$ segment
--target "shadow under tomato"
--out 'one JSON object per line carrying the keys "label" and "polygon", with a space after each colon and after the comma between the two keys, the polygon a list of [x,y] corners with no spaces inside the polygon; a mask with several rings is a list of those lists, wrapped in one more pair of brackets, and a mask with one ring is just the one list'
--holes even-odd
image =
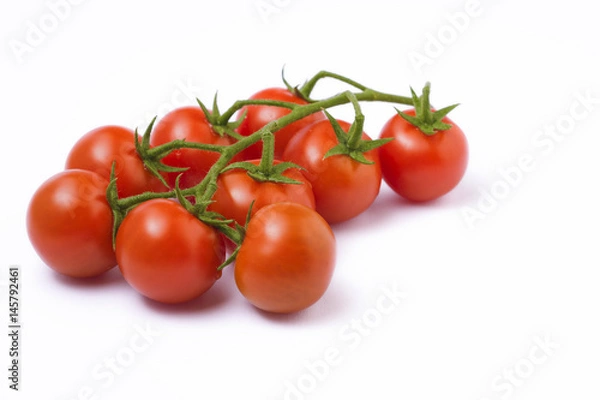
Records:
{"label": "shadow under tomato", "polygon": [[55,280],[62,284],[75,288],[85,288],[86,290],[90,288],[103,288],[107,286],[120,285],[120,284],[127,285],[118,267],[115,267],[110,270],[96,277],[86,278],[75,278],[53,272],[52,275]]}
{"label": "shadow under tomato", "polygon": [[252,310],[266,320],[273,323],[280,324],[296,324],[300,323],[305,325],[327,323],[333,318],[344,312],[344,307],[350,303],[347,298],[348,294],[341,286],[333,281],[327,291],[321,299],[307,309],[293,313],[283,314],[264,311],[257,308],[247,302],[247,307]]}
{"label": "shadow under tomato", "polygon": [[167,315],[183,315],[200,313],[218,309],[231,300],[230,288],[228,286],[228,282],[222,277],[207,291],[198,297],[187,302],[175,304],[167,304],[156,301],[140,295],[140,297],[145,306],[155,312]]}
{"label": "shadow under tomato", "polygon": [[487,184],[487,179],[477,175],[469,175],[456,187],[451,191],[439,199],[445,205],[457,208],[474,203],[481,197],[481,188]]}
{"label": "shadow under tomato", "polygon": [[347,221],[330,225],[336,234],[347,231],[357,231],[366,227],[375,226],[389,220],[394,214],[407,212],[405,211],[414,206],[423,206],[423,204],[419,205],[408,201],[402,198],[390,190],[382,190],[379,195],[371,206],[361,214]]}
{"label": "shadow under tomato", "polygon": [[350,220],[340,223],[331,225],[335,232],[353,231],[371,226],[376,226],[387,221],[391,218],[395,219],[394,215],[399,215],[400,220],[417,217],[419,212],[434,209],[453,209],[460,210],[461,207],[472,203],[479,193],[475,182],[470,181],[463,183],[442,197],[430,201],[422,202],[416,202],[405,199],[397,194],[383,183],[380,193],[373,204],[364,212],[358,216]]}

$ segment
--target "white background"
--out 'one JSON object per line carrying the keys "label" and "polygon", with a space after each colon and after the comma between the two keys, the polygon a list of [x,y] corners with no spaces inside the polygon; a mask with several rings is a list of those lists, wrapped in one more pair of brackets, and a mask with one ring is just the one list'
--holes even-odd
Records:
{"label": "white background", "polygon": [[[146,1],[88,0],[72,6],[54,28],[47,1],[2,1],[0,8],[1,64],[0,84],[2,199],[0,254],[1,279],[6,283],[9,265],[21,265],[22,303],[22,380],[19,394],[8,390],[8,340],[0,327],[0,398],[5,399],[294,399],[378,398],[383,399],[532,399],[599,398],[600,352],[597,228],[600,221],[598,183],[600,136],[600,65],[596,3],[582,0],[553,2],[481,0],[479,12],[458,31],[447,18],[465,10],[466,1],[320,1],[316,0]],[[294,316],[271,316],[257,311],[237,293],[230,269],[202,299],[182,306],[161,306],[145,300],[127,286],[116,269],[99,279],[76,282],[59,277],[43,264],[28,243],[24,221],[27,204],[34,190],[48,177],[61,170],[70,147],[82,134],[105,123],[144,127],[150,116],[182,104],[192,104],[195,96],[209,102],[218,89],[222,108],[263,88],[280,85],[280,70],[285,63],[288,79],[297,84],[323,68],[344,74],[379,90],[403,94],[431,80],[434,105],[462,103],[451,115],[469,137],[470,165],[463,182],[450,194],[431,204],[414,205],[401,201],[384,185],[376,203],[363,216],[334,228],[338,241],[338,264],[330,289],[317,305]],[[108,378],[105,364],[118,355],[125,360],[138,328],[149,328],[158,334],[128,366]],[[366,131],[373,136],[394,112],[390,104],[365,105]],[[53,29],[19,58],[12,49],[42,18]],[[406,292],[406,297],[382,317],[376,306],[392,288]],[[550,140],[543,130],[558,123],[567,134]],[[522,156],[534,161],[533,170],[514,172]],[[419,69],[410,59],[416,52],[429,57],[428,64]],[[3,285],[0,312],[6,328],[7,296]],[[339,353],[334,366],[322,367],[327,352]],[[471,223],[464,216],[464,206],[482,213]],[[352,322],[364,319],[373,327],[357,331]],[[333,94],[342,87],[324,85],[319,94]],[[257,5],[274,4],[270,14],[260,15]],[[445,44],[437,48],[431,38],[441,35]],[[347,119],[352,113],[346,108],[334,112]],[[513,171],[507,179],[501,171]]]}

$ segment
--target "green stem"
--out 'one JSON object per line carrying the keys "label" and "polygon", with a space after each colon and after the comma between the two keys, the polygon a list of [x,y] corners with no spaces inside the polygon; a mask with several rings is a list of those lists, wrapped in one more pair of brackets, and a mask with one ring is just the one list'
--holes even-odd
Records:
{"label": "green stem", "polygon": [[430,86],[429,82],[427,82],[423,90],[422,95],[420,99],[421,103],[421,110],[426,110],[428,111],[424,113],[424,119],[427,124],[432,124],[433,122],[432,114],[430,110],[431,109],[430,102]]}
{"label": "green stem", "polygon": [[[251,135],[243,138],[232,145],[226,146],[214,145],[176,140],[149,150],[148,152],[150,156],[155,157],[158,155],[165,156],[171,151],[184,148],[199,149],[217,152],[224,153],[233,149],[238,149],[231,157],[235,156],[238,152],[261,140],[263,133],[267,130],[273,133],[294,122],[322,110],[349,103],[351,102],[349,95],[353,96],[357,102],[365,101],[372,102],[383,102],[408,105],[413,105],[412,97],[400,96],[381,92],[370,89],[366,89],[365,91],[357,93],[345,92],[326,99],[303,105],[294,104],[292,109],[291,103],[281,102],[269,102],[269,106],[275,103],[288,104],[292,110],[289,114],[271,122]],[[222,115],[233,114],[238,106],[235,105]],[[235,103],[244,103],[245,101]]]}
{"label": "green stem", "polygon": [[327,71],[320,71],[302,86],[299,91],[306,99],[310,99],[310,96],[316,85],[321,79],[326,78],[332,78],[348,84],[358,89],[359,90],[364,91],[368,89],[367,87],[353,80],[338,74]]}
{"label": "green stem", "polygon": [[272,172],[274,159],[275,141],[274,135],[269,129],[262,134],[263,150],[262,148],[261,160],[259,166],[260,171],[267,176]]}
{"label": "green stem", "polygon": [[200,196],[199,200],[207,202],[211,200],[217,189],[217,179],[222,170],[225,168],[238,153],[261,140],[264,128],[251,135],[225,148],[218,160],[212,166],[203,180],[195,187],[190,189],[195,190],[195,193]]}
{"label": "green stem", "polygon": [[[264,138],[268,149],[270,139],[274,133],[286,126],[309,115],[313,114],[322,110],[352,102],[369,101],[375,101],[399,104],[412,105],[412,98],[384,93],[370,89],[366,89],[358,93],[342,93],[323,100],[303,105],[292,104],[284,102],[250,100],[238,101],[221,117],[227,121],[239,108],[249,104],[264,104],[284,107],[292,109],[290,113],[276,120],[272,121],[256,132],[228,146],[219,146],[188,142],[181,140],[177,140],[157,147],[148,151],[151,157],[163,156],[176,149],[185,148],[191,148],[220,152],[220,157],[210,169],[205,177],[198,185],[180,191],[183,196],[196,196],[197,203],[209,202],[217,189],[217,178],[222,171],[238,153]],[[152,199],[167,198],[172,198],[176,196],[175,191],[161,193],[149,192],[117,200],[113,208],[124,212],[138,204]],[[239,239],[239,234],[225,229],[225,234],[233,240]]]}
{"label": "green stem", "polygon": [[261,105],[274,106],[278,107],[287,108],[293,110],[300,106],[295,103],[274,100],[260,99],[248,99],[246,100],[239,100],[234,103],[230,108],[217,119],[216,125],[226,125],[236,112],[245,106],[252,105]]}
{"label": "green stem", "polygon": [[[225,148],[217,162],[213,165],[202,182],[198,186],[202,195],[201,201],[209,201],[216,190],[216,185],[210,187],[207,182],[216,182],[218,177],[222,170],[226,167],[236,154],[261,140],[265,132],[271,132],[272,134],[286,126],[309,115],[313,114],[321,110],[340,105],[347,104],[350,100],[347,93],[342,93],[327,99],[301,106],[297,106],[288,114],[276,120],[272,121],[251,135]],[[389,94],[368,89],[360,93],[353,94],[357,101],[377,101],[412,105],[412,99],[408,97]],[[187,146],[186,142],[183,147]]]}
{"label": "green stem", "polygon": [[179,149],[183,148],[203,150],[215,152],[222,153],[226,146],[201,143],[193,142],[188,142],[178,139],[149,149],[146,154],[148,158],[155,160],[159,160],[163,158],[173,151]]}
{"label": "green stem", "polygon": [[347,145],[349,149],[356,149],[357,145],[361,141],[364,125],[364,120],[365,118],[363,114],[359,103],[355,95],[351,92],[347,92],[347,97],[351,102],[354,108],[355,114],[355,120],[349,132],[348,131],[349,135]]}
{"label": "green stem", "polygon": [[[166,192],[146,192],[136,195],[119,199],[115,201],[115,206],[122,210],[126,210],[137,205],[149,200],[155,199],[174,198],[177,196],[174,190]],[[181,191],[184,196],[190,196],[194,194],[194,191],[190,188]]]}

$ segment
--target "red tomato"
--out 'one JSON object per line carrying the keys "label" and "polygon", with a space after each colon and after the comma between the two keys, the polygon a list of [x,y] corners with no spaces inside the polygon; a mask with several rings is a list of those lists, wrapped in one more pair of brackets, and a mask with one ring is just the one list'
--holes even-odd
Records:
{"label": "red tomato", "polygon": [[[311,185],[299,170],[293,168],[285,171],[284,176],[301,182],[301,184],[291,184],[268,182],[259,182],[250,177],[245,170],[241,169],[230,170],[220,175],[217,182],[218,188],[213,197],[214,203],[211,204],[210,209],[219,213],[229,219],[233,219],[243,226],[245,223],[249,207],[254,200],[252,215],[267,205],[279,202],[293,202],[301,204],[313,209],[316,207]],[[259,165],[260,160],[251,160],[252,164]],[[274,165],[280,164],[282,161],[275,161]]]}
{"label": "red tomato", "polygon": [[40,258],[51,268],[64,275],[81,278],[97,276],[116,266],[116,260],[112,245],[112,212],[106,200],[106,190],[109,182],[97,174],[89,171],[73,169],[65,171],[53,176],[41,185],[33,195],[27,211],[27,230],[30,241]]}
{"label": "red tomato", "polygon": [[[283,107],[256,105],[242,107],[238,115],[242,116],[243,112],[247,112],[246,117],[238,128],[238,133],[244,136],[248,136],[265,126],[268,123],[289,114],[291,110]],[[275,158],[280,159],[287,144],[292,137],[301,129],[317,121],[325,118],[323,113],[319,112],[308,116],[289,125],[275,132]],[[308,104],[306,101],[295,95],[285,88],[268,88],[254,94],[250,99],[269,100],[283,101],[303,105]],[[243,152],[242,158],[246,160],[253,159],[260,159],[262,155],[262,141],[252,146],[251,146]]]}
{"label": "red tomato", "polygon": [[[175,109],[163,117],[154,128],[150,138],[150,144],[154,147],[179,139],[184,139],[188,142],[222,145],[231,145],[235,140],[228,136],[220,137],[213,129],[201,108],[194,106],[189,106]],[[189,167],[185,172],[172,172],[167,174],[169,184],[174,187],[177,176],[182,174],[179,185],[183,189],[195,186],[204,178],[211,167],[221,155],[217,152],[194,149],[180,149],[172,152],[161,160],[166,165],[176,167]]]}
{"label": "red tomato", "polygon": [[[381,138],[394,138],[394,140],[380,148],[379,152],[384,180],[399,195],[409,200],[419,202],[433,200],[449,192],[460,182],[466,170],[468,161],[468,144],[465,136],[461,129],[446,117],[441,122],[453,125],[450,129],[439,131],[432,135],[427,135],[398,115],[394,115],[384,126],[381,133]],[[408,110],[406,114],[415,115],[414,110]]]}
{"label": "red tomato", "polygon": [[[375,163],[369,165],[360,163],[345,155],[336,155],[324,158],[325,154],[339,143],[329,120],[322,120],[306,128],[300,132],[290,141],[283,155],[284,160],[293,162],[305,168],[302,172],[312,185],[315,197],[316,209],[329,223],[336,223],[348,220],[358,215],[367,209],[373,202],[379,193],[381,182],[381,172],[377,150],[372,150],[364,154],[365,158]],[[342,121],[337,121],[346,133],[350,127],[349,123]],[[363,133],[362,140],[370,140],[369,136]]]}
{"label": "red tomato", "polygon": [[276,203],[261,209],[249,222],[246,234],[236,260],[234,272],[236,284],[242,294],[248,301],[261,310],[278,313],[290,313],[305,309],[319,300],[331,282],[335,264],[335,240],[332,230],[324,219],[312,209],[296,203]]}
{"label": "red tomato", "polygon": [[221,275],[221,271],[217,269],[225,260],[225,246],[222,238],[215,229],[203,223],[189,213],[176,201],[164,199],[148,200],[136,207],[126,215],[118,231],[116,239],[116,255],[119,267],[126,281],[140,293],[153,300],[165,303],[180,303],[194,299],[210,289]]}
{"label": "red tomato", "polygon": [[65,165],[66,169],[85,169],[96,173],[109,180],[113,161],[116,161],[115,170],[119,197],[127,197],[142,193],[146,191],[163,192],[168,189],[155,176],[146,169],[135,148],[134,132],[130,129],[118,126],[103,126],[89,132],[79,139],[70,151]]}

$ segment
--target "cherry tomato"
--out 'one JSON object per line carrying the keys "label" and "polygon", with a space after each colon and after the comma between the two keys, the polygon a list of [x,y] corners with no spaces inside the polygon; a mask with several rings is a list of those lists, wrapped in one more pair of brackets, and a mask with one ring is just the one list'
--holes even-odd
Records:
{"label": "cherry tomato", "polygon": [[134,132],[127,128],[119,126],[103,126],[89,132],[79,139],[70,151],[65,165],[66,169],[84,169],[97,173],[109,181],[113,161],[115,161],[115,171],[117,179],[117,186],[119,197],[128,197],[147,191],[159,192],[168,190],[160,180],[147,170],[137,153],[135,146]]}
{"label": "cherry tomato", "polygon": [[[221,137],[213,130],[201,107],[189,106],[175,109],[163,117],[154,128],[150,138],[150,144],[154,147],[179,139],[184,139],[188,142],[222,145],[231,145],[235,140],[228,136]],[[177,176],[182,174],[179,184],[182,189],[194,186],[200,182],[221,155],[217,152],[194,149],[179,149],[172,152],[161,160],[167,166],[190,168],[183,172],[172,172],[167,174],[169,184],[174,187]]]}
{"label": "cherry tomato", "polygon": [[[346,155],[336,155],[324,158],[325,154],[339,143],[329,120],[322,120],[302,130],[290,141],[283,155],[284,160],[293,162],[305,168],[302,172],[312,185],[315,197],[316,209],[329,223],[338,223],[351,219],[366,210],[373,202],[379,193],[381,182],[381,172],[377,150],[372,150],[364,154],[365,158],[375,164],[363,164],[354,160]],[[343,130],[347,132],[351,125],[343,121],[338,121]],[[363,133],[362,140],[370,140],[369,136]]]}
{"label": "cherry tomato", "polygon": [[[386,124],[381,131],[381,138],[394,138],[394,140],[379,148],[379,152],[384,180],[399,195],[411,201],[421,202],[435,199],[449,192],[460,182],[466,170],[468,161],[468,144],[465,136],[461,129],[448,118],[444,118],[442,122],[452,125],[450,129],[439,131],[432,135],[427,135],[398,115],[394,115]],[[414,110],[408,110],[406,114],[415,115]]]}
{"label": "cherry tomato", "polygon": [[[289,114],[291,110],[283,107],[256,105],[242,107],[238,115],[241,115],[245,112],[247,113],[245,118],[236,131],[243,136],[248,136],[265,126],[268,123]],[[287,144],[292,137],[301,129],[317,121],[325,118],[324,114],[320,112],[308,116],[289,125],[275,132],[275,158],[280,159]],[[295,95],[285,88],[267,88],[252,95],[250,99],[285,101],[301,105],[309,104],[306,101]],[[242,158],[247,160],[261,158],[262,152],[262,141],[252,146],[251,146],[243,152]]]}
{"label": "cherry tomato", "polygon": [[164,199],[148,200],[136,207],[126,215],[118,231],[116,239],[116,255],[119,267],[126,281],[141,294],[153,300],[165,303],[180,303],[194,299],[210,289],[221,275],[221,271],[217,269],[225,260],[225,246],[222,238],[215,229],[205,224],[189,213],[176,201]]}
{"label": "cherry tomato", "polygon": [[106,200],[106,192],[108,181],[94,172],[83,170],[73,169],[56,174],[41,185],[34,194],[28,207],[26,220],[28,236],[35,250],[47,266],[64,275],[81,278],[97,276],[116,266],[116,260],[112,245],[112,212]]}
{"label": "cherry tomato", "polygon": [[[233,219],[244,226],[249,208],[253,201],[252,215],[267,205],[279,202],[293,202],[301,204],[313,209],[316,207],[311,185],[299,169],[292,168],[284,171],[283,176],[302,182],[299,184],[291,184],[268,182],[259,182],[250,177],[245,170],[241,169],[230,170],[220,175],[217,182],[218,188],[213,197],[214,203],[211,204],[210,209],[219,213],[229,219]],[[252,164],[259,165],[260,160],[250,160]],[[280,164],[282,161],[275,161],[274,165]]]}
{"label": "cherry tomato", "polygon": [[236,260],[234,274],[238,289],[249,302],[261,310],[277,313],[290,313],[305,309],[319,300],[325,292],[331,281],[335,264],[335,239],[329,224],[317,213],[308,207],[295,203],[276,203],[260,209],[250,221],[247,227],[247,231]]}

